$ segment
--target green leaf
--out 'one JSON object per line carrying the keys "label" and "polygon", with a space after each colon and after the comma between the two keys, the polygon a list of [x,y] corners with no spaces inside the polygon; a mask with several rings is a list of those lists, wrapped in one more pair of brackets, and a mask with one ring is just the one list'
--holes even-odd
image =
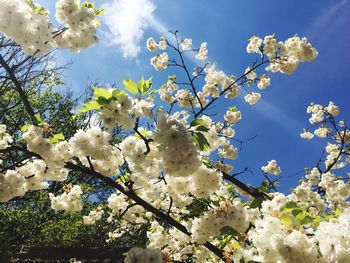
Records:
{"label": "green leaf", "polygon": [[85,103],[83,108],[79,110],[79,111],[83,113],[91,110],[97,110],[101,108],[101,105],[96,101],[90,101],[86,103]]}
{"label": "green leaf", "polygon": [[97,97],[101,97],[106,99],[110,99],[112,96],[111,92],[108,89],[104,88],[93,87],[94,93],[95,96]]}
{"label": "green leaf", "polygon": [[238,110],[237,107],[233,106],[235,107],[229,107],[229,110],[232,111],[237,111]]}
{"label": "green leaf", "polygon": [[29,124],[26,124],[21,127],[21,132],[24,132],[28,131],[28,130],[30,126]]}
{"label": "green leaf", "polygon": [[202,157],[202,161],[204,164],[205,165],[209,168],[210,166],[211,168],[211,161],[209,157],[205,156],[206,157]]}
{"label": "green leaf", "polygon": [[296,202],[290,201],[289,203],[288,201],[284,207],[287,208],[298,208],[298,206]]}
{"label": "green leaf", "polygon": [[108,105],[110,101],[109,99],[102,97],[98,97],[97,100],[96,100],[99,105],[104,106]]}
{"label": "green leaf", "polygon": [[338,207],[337,207],[334,213],[336,217],[339,217],[340,216],[342,212],[340,208]]}
{"label": "green leaf", "polygon": [[[146,138],[147,136],[147,130],[143,129],[144,130],[140,130],[139,133]],[[141,139],[140,135],[138,133],[134,133],[134,136],[139,139]]]}
{"label": "green leaf", "polygon": [[48,13],[48,12],[44,7],[37,5],[36,6],[34,9],[34,13],[42,15],[47,15]]}
{"label": "green leaf", "polygon": [[81,4],[82,7],[91,8],[93,9],[95,6],[94,2],[85,1],[83,4]]}
{"label": "green leaf", "polygon": [[221,228],[220,233],[223,235],[227,235],[238,236],[239,234],[239,232],[235,229],[229,226],[224,226],[226,227]]}
{"label": "green leaf", "polygon": [[99,16],[104,14],[105,11],[104,8],[97,8],[95,11],[95,16]]}
{"label": "green leaf", "polygon": [[194,141],[199,148],[199,150],[204,151],[208,150],[210,146],[210,145],[205,137],[202,133],[198,132],[197,132],[195,133],[194,133],[192,137]]}
{"label": "green leaf", "polygon": [[256,37],[255,35],[251,37],[247,40],[250,41],[257,37],[257,35]]}
{"label": "green leaf", "polygon": [[198,126],[199,125],[204,125],[205,127],[206,123],[203,119],[198,118],[196,119],[195,119],[191,122],[190,127]]}
{"label": "green leaf", "polygon": [[46,123],[46,122],[42,120],[39,114],[35,114],[34,116],[36,120],[38,125],[41,126],[45,125]]}
{"label": "green leaf", "polygon": [[125,174],[118,177],[116,181],[117,182],[119,183],[128,181],[130,177],[131,174],[127,172]]}
{"label": "green leaf", "polygon": [[65,138],[63,134],[54,134],[53,138],[56,138],[58,140],[62,140],[60,141],[65,140]]}
{"label": "green leaf", "polygon": [[152,78],[148,79],[149,80],[144,80],[142,76],[142,79],[138,82],[137,87],[138,91],[141,93],[145,93],[151,88],[152,82]]}
{"label": "green leaf", "polygon": [[24,0],[24,1],[27,5],[33,9],[35,8],[35,4],[34,4],[33,0]]}
{"label": "green leaf", "polygon": [[288,226],[292,226],[293,225],[293,221],[291,217],[292,216],[286,215],[285,214],[281,216],[280,219],[281,223]]}
{"label": "green leaf", "polygon": [[131,79],[127,79],[123,81],[123,83],[125,87],[125,89],[129,91],[129,92],[133,94],[137,94],[138,92],[137,84],[132,80]]}
{"label": "green leaf", "polygon": [[176,80],[176,75],[170,75],[169,77],[168,75],[168,80],[172,80],[172,81]]}
{"label": "green leaf", "polygon": [[[293,216],[297,217],[298,220],[298,216],[299,214],[300,216],[299,217],[302,217],[304,211],[302,209],[298,208],[295,209],[294,208],[291,212]],[[304,212],[304,218],[306,214]]]}
{"label": "green leaf", "polygon": [[263,197],[259,197],[255,198],[252,202],[249,207],[252,208],[256,208],[261,207],[262,202],[265,200]]}
{"label": "green leaf", "polygon": [[151,95],[159,91],[157,90],[153,90],[149,92],[149,95]]}
{"label": "green leaf", "polygon": [[51,138],[48,140],[52,143],[57,143],[60,141],[56,138]]}
{"label": "green leaf", "polygon": [[210,130],[206,127],[202,125],[199,126],[195,129],[198,131],[202,131],[206,132]]}
{"label": "green leaf", "polygon": [[315,220],[311,217],[307,215],[306,214],[305,218],[301,219],[299,223],[302,225],[308,224],[312,224],[314,221]]}

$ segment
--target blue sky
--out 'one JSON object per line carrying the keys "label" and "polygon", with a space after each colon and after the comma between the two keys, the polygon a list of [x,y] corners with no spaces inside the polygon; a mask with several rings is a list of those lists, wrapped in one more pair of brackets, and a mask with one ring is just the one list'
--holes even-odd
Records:
{"label": "blue sky", "polygon": [[[288,1],[266,0],[262,1],[252,0],[239,1],[225,0],[216,1],[184,0],[171,1],[149,0],[108,0],[96,2],[97,6],[106,5],[113,8],[114,16],[107,12],[100,33],[100,44],[76,54],[64,51],[58,51],[58,63],[73,62],[70,68],[65,74],[66,81],[77,94],[85,88],[90,80],[98,79],[104,81],[121,83],[124,78],[153,77],[155,86],[159,86],[166,81],[167,75],[172,74],[170,69],[158,74],[148,62],[152,55],[145,48],[145,40],[151,36],[158,38],[168,29],[179,30],[182,38],[191,37],[197,46],[204,41],[208,42],[210,60],[217,63],[218,67],[228,74],[238,75],[253,62],[255,57],[246,53],[247,39],[253,35],[262,36],[275,33],[278,40],[284,40],[296,34],[307,37],[320,54],[312,63],[302,63],[293,75],[270,74],[272,85],[262,93],[262,99],[257,105],[251,106],[245,103],[242,97],[218,105],[215,110],[223,113],[228,106],[237,106],[242,113],[244,119],[235,127],[238,138],[243,139],[257,135],[256,139],[245,144],[237,160],[233,163],[236,171],[248,166],[254,173],[240,176],[242,180],[254,184],[262,179],[260,169],[268,160],[276,159],[282,168],[281,183],[281,190],[286,191],[301,178],[303,169],[316,163],[322,150],[323,141],[318,139],[310,141],[301,140],[299,134],[303,127],[309,126],[306,108],[309,102],[326,103],[331,100],[340,106],[342,110],[341,117],[350,121],[350,94],[349,89],[350,73],[350,0],[302,0]],[[54,1],[50,1],[50,9],[53,14]]]}

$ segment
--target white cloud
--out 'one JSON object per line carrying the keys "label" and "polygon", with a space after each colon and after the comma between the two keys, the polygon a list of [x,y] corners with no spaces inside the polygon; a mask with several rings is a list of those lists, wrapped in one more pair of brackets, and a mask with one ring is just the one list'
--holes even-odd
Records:
{"label": "white cloud", "polygon": [[111,45],[117,46],[120,50],[125,58],[136,58],[141,49],[140,42],[142,40],[143,34],[153,19],[153,13],[156,7],[153,0],[113,0],[104,5],[105,10],[105,14],[103,17],[104,22],[109,29],[107,35]]}

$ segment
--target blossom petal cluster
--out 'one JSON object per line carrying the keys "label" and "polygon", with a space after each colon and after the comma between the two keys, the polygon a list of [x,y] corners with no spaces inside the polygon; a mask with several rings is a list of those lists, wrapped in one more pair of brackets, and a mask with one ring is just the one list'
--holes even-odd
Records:
{"label": "blossom petal cluster", "polygon": [[96,30],[99,25],[96,19],[94,7],[78,3],[74,0],[60,0],[56,2],[56,18],[63,26],[62,30],[55,28],[49,18],[48,11],[44,8],[32,1],[25,2],[18,0],[11,1],[9,0],[0,0],[1,7],[0,12],[0,32],[2,32],[7,36],[12,38],[20,45],[22,49],[27,55],[40,57],[46,54],[56,46],[63,48],[67,48],[73,51],[78,51],[81,49],[89,47],[96,43],[98,39],[96,36]]}

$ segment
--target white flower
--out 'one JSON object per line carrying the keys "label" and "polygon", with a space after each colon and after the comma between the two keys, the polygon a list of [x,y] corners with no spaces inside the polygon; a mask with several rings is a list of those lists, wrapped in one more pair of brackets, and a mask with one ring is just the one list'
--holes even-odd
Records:
{"label": "white flower", "polygon": [[185,51],[191,50],[192,48],[192,39],[188,38],[187,38],[183,40],[182,40],[180,44],[181,48]]}
{"label": "white flower", "polygon": [[2,150],[8,148],[10,143],[12,143],[13,140],[11,136],[7,133],[6,132],[6,125],[2,124],[0,124],[0,150]]}
{"label": "white flower", "polygon": [[55,41],[60,48],[67,48],[78,53],[80,49],[89,47],[98,42],[98,38],[96,36],[96,32],[98,25],[96,21],[96,16],[93,8],[91,8],[82,5],[80,6],[71,0],[60,0],[56,2],[56,17],[57,21],[64,25],[67,29],[61,34],[54,38]]}
{"label": "white flower", "polygon": [[253,70],[249,67],[247,67],[245,71],[246,77],[247,79],[252,81],[256,79],[257,75],[254,71],[255,70]]}
{"label": "white flower", "polygon": [[224,118],[228,123],[233,124],[240,120],[241,118],[241,113],[242,112],[238,111],[229,110],[229,112],[228,110],[224,116]]}
{"label": "white flower", "polygon": [[200,60],[204,60],[207,59],[208,53],[207,44],[208,43],[204,42],[200,45],[200,48],[197,55],[196,54],[196,59]]}
{"label": "white flower", "polygon": [[300,134],[300,137],[304,139],[311,140],[314,136],[315,135],[310,132],[306,130],[304,130],[304,132]]}
{"label": "white flower", "polygon": [[258,38],[260,37],[252,36],[254,37],[251,37],[248,44],[246,49],[247,51],[247,53],[260,53],[260,50],[259,49],[262,43],[262,39]]}
{"label": "white flower", "polygon": [[328,106],[326,108],[327,112],[333,116],[335,116],[339,115],[340,111],[340,108],[333,103],[335,102],[330,101]]}
{"label": "white flower", "polygon": [[156,70],[158,71],[165,70],[163,69],[167,68],[169,58],[167,53],[161,53],[163,54],[158,54],[152,58],[151,59],[151,63]]}
{"label": "white flower", "polygon": [[310,61],[316,58],[318,54],[316,49],[308,42],[306,38],[302,38],[302,39],[297,36],[288,39],[284,42],[279,42],[277,45],[274,36],[267,36],[264,40],[264,53],[268,55],[271,63],[266,69],[266,70],[274,72],[278,71],[287,74],[291,74],[295,71],[298,66],[300,62]]}
{"label": "white flower", "polygon": [[127,254],[125,258],[124,263],[134,263],[138,262],[147,263],[164,263],[163,258],[161,251],[153,249],[147,248],[143,249],[141,248],[135,247],[131,249],[130,249]]}
{"label": "white flower", "polygon": [[314,132],[315,135],[321,138],[324,138],[328,136],[331,131],[331,129],[329,128],[323,127],[319,127],[321,128],[316,129]]}
{"label": "white flower", "polygon": [[263,43],[264,44],[264,48],[263,51],[265,55],[266,53],[269,57],[272,56],[276,52],[277,46],[277,42],[274,36],[275,35],[268,35],[270,36],[265,36]]}
{"label": "white flower", "polygon": [[63,194],[59,196],[54,196],[51,192],[49,195],[51,201],[51,205],[52,209],[60,211],[61,210],[63,210],[67,212],[72,213],[82,210],[83,206],[83,204],[81,198],[81,194],[83,193],[79,185],[74,185],[69,191],[68,193],[63,193]]}
{"label": "white flower", "polygon": [[266,173],[274,174],[275,175],[279,175],[281,173],[281,169],[280,168],[277,164],[276,160],[273,160],[269,161],[267,166],[262,166],[261,169]]}
{"label": "white flower", "polygon": [[26,180],[21,174],[16,171],[10,170],[9,170],[4,174],[0,173],[0,202],[6,202],[10,200],[12,198],[16,196],[22,196],[28,191],[27,186]]}
{"label": "white flower", "polygon": [[268,76],[264,75],[262,76],[261,76],[259,81],[257,85],[259,89],[264,89],[269,86],[270,86],[270,78]]}
{"label": "white flower", "polygon": [[83,218],[84,224],[91,225],[95,224],[96,222],[97,221],[101,219],[103,214],[104,214],[104,210],[100,209],[96,209],[98,210],[94,210],[90,211],[88,216],[83,216]]}
{"label": "white flower", "polygon": [[165,50],[167,47],[168,46],[167,41],[165,38],[161,37],[160,42],[159,40],[158,46],[160,50]]}
{"label": "white flower", "polygon": [[261,94],[259,93],[252,92],[252,93],[247,94],[244,98],[247,103],[251,105],[253,105],[257,103],[260,99],[261,98]]}
{"label": "white flower", "polygon": [[146,45],[147,49],[151,52],[155,52],[157,50],[158,46],[157,42],[155,41],[153,37],[151,37],[147,39]]}

